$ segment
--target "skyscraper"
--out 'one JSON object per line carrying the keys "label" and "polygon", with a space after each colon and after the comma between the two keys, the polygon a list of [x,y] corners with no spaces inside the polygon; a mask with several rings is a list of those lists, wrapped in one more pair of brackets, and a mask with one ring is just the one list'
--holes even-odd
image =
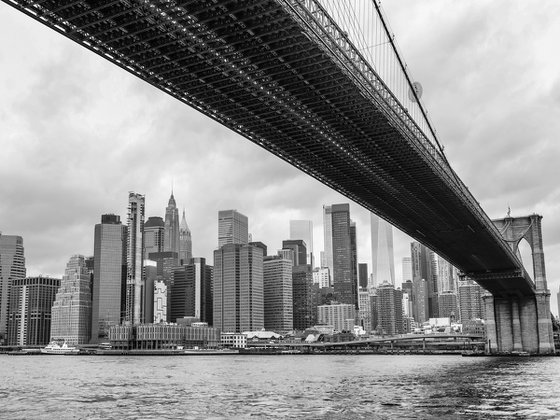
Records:
{"label": "skyscraper", "polygon": [[465,277],[465,280],[459,282],[458,292],[459,302],[459,310],[461,322],[463,322],[474,319],[484,319],[484,304],[482,298],[484,289],[471,279]]}
{"label": "skyscraper", "polygon": [[413,299],[414,317],[417,323],[421,323],[426,321],[431,317],[437,317],[437,288],[435,294],[433,284],[434,278],[432,261],[433,253],[426,247],[418,242],[413,242],[411,245],[411,256],[413,284]]}
{"label": "skyscraper", "polygon": [[[351,304],[357,308],[357,267],[355,249],[355,228],[351,228],[350,211],[348,204],[336,204],[329,206],[324,206],[325,221],[331,223],[330,228],[325,228],[325,232],[331,232],[330,239],[325,236],[325,243],[330,242],[332,247],[332,261],[331,282],[334,288],[335,299],[342,303]],[[326,259],[329,260],[328,254]]]}
{"label": "skyscraper", "polygon": [[6,344],[7,340],[8,317],[9,313],[10,293],[12,282],[17,279],[21,279],[25,278],[26,272],[24,254],[23,240],[21,236],[7,235],[3,235],[0,231],[0,345]]}
{"label": "skyscraper", "polygon": [[293,330],[293,308],[292,261],[278,256],[269,256],[264,258],[263,265],[263,287],[264,309],[264,325],[265,329],[280,333],[285,333]]}
{"label": "skyscraper", "polygon": [[183,212],[179,230],[179,264],[182,265],[189,264],[191,260],[192,256],[192,243],[191,232],[186,221],[185,210]]}
{"label": "skyscraper", "polygon": [[241,244],[232,243],[223,245],[220,249],[214,251],[214,289],[213,312],[213,326],[225,332],[239,332],[261,330],[264,326],[263,285],[263,252],[262,248]]}
{"label": "skyscraper", "polygon": [[457,295],[452,291],[447,291],[439,293],[438,298],[439,317],[449,317],[456,321],[459,317],[457,301]]}
{"label": "skyscraper", "polygon": [[393,285],[387,281],[377,287],[377,307],[378,333],[390,335],[399,334],[403,334],[403,322],[402,293],[400,289],[395,289]]}
{"label": "skyscraper", "polygon": [[180,246],[180,225],[178,211],[173,193],[171,193],[165,213],[164,230],[164,245],[163,252],[174,252],[179,254]]}
{"label": "skyscraper", "polygon": [[358,280],[359,287],[363,289],[367,289],[368,283],[368,267],[367,263],[359,263],[358,266],[358,274],[359,282]]}
{"label": "skyscraper", "polygon": [[395,283],[393,244],[393,236],[392,227],[390,224],[373,213],[370,213],[371,227],[372,255],[372,269],[374,284],[369,286],[375,287],[386,281],[394,285]]}
{"label": "skyscraper", "polygon": [[312,265],[301,265],[292,267],[292,285],[293,307],[293,329],[302,331],[316,324],[317,320],[317,313],[316,309],[317,305],[315,295],[313,288],[313,274]]}
{"label": "skyscraper", "polygon": [[86,266],[85,256],[79,255],[72,256],[67,264],[64,276],[63,276],[51,310],[51,340],[62,340],[66,342],[70,345],[88,344],[91,336],[91,321],[92,299],[89,270]]}
{"label": "skyscraper", "polygon": [[160,217],[149,217],[144,226],[144,255],[147,256],[151,253],[163,252],[164,247],[164,227],[165,225],[163,219]]}
{"label": "skyscraper", "polygon": [[249,241],[248,226],[248,217],[234,210],[221,210],[218,214],[218,247],[222,247],[226,244],[247,244]]}
{"label": "skyscraper", "polygon": [[126,309],[125,320],[135,325],[142,323],[144,315],[143,310],[144,290],[143,273],[144,247],[143,234],[144,226],[145,196],[137,193],[129,192],[128,219],[127,269]]}
{"label": "skyscraper", "polygon": [[178,318],[187,317],[196,317],[201,321],[213,326],[213,298],[212,293],[213,271],[213,267],[206,264],[205,258],[193,258],[190,264],[175,269],[173,275],[173,282],[171,289],[170,321],[175,323]]}
{"label": "skyscraper", "polygon": [[92,314],[91,321],[91,343],[101,342],[108,339],[109,328],[113,325],[119,325],[124,318],[124,313],[126,306],[127,256],[127,227],[121,224],[120,215],[106,214],[101,216],[101,223],[95,225],[94,242],[94,256]]}
{"label": "skyscraper", "polygon": [[49,343],[51,328],[51,311],[57,290],[60,286],[60,279],[39,276],[13,280],[10,291],[10,297],[8,327],[8,345],[17,345],[28,346],[32,345],[39,346],[45,345]]}
{"label": "skyscraper", "polygon": [[411,257],[403,257],[402,260],[402,282],[404,283],[410,280],[412,282],[413,278],[412,273],[412,264]]}
{"label": "skyscraper", "polygon": [[324,241],[324,250],[321,256],[321,267],[327,267],[329,272],[329,285],[332,286],[333,284],[334,269],[333,266],[333,246],[332,223],[332,211],[331,206],[327,206],[323,205],[323,219]]}
{"label": "skyscraper", "polygon": [[300,239],[304,241],[306,245],[307,257],[307,264],[314,266],[315,262],[314,261],[313,238],[313,225],[312,221],[308,220],[290,220],[290,234],[289,238],[292,240]]}
{"label": "skyscraper", "polygon": [[304,265],[308,265],[306,244],[304,240],[298,239],[292,239],[288,240],[284,240],[282,243],[282,249],[289,249],[293,250],[294,255],[293,266]]}

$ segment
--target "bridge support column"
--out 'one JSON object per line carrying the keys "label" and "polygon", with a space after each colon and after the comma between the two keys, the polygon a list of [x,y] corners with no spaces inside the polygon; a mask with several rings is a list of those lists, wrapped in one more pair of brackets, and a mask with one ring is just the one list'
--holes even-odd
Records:
{"label": "bridge support column", "polygon": [[538,323],[538,334],[539,340],[538,344],[539,354],[547,354],[555,352],[553,337],[550,309],[550,292],[546,290],[544,291],[538,291],[535,296],[536,300],[536,308]]}
{"label": "bridge support column", "polygon": [[523,351],[523,347],[521,331],[521,324],[519,310],[519,301],[516,299],[512,299],[511,304],[512,323],[513,343],[513,351]]}
{"label": "bridge support column", "polygon": [[494,311],[494,297],[489,294],[484,294],[483,299],[485,306],[485,312],[486,318],[485,322],[486,336],[487,345],[486,346],[486,353],[490,354],[499,352],[498,351],[497,335],[495,318]]}

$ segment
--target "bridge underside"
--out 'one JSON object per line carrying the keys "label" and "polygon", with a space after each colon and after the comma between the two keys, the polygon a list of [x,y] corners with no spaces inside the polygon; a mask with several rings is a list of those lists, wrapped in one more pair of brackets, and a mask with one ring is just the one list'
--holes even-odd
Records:
{"label": "bridge underside", "polygon": [[443,256],[497,296],[510,294],[513,289],[517,295],[533,295],[535,286],[518,269],[518,263],[478,204],[431,144],[418,136],[418,130],[394,117],[400,114],[407,121],[406,110],[389,109],[390,95],[380,81],[365,86],[355,75],[351,60],[342,58],[346,52],[329,50],[333,45],[321,42],[321,36],[304,23],[304,18],[313,21],[313,15],[301,18],[291,0],[230,0],[150,1],[114,0],[53,1],[3,0],[11,5],[242,135],[382,217]]}

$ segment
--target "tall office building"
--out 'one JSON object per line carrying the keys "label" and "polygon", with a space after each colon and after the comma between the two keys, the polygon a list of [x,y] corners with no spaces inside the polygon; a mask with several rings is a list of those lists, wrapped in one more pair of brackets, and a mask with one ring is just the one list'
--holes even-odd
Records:
{"label": "tall office building", "polygon": [[156,284],[159,279],[157,272],[157,262],[148,259],[143,262],[144,291],[143,298],[144,323],[155,323],[155,317],[154,304],[155,300],[155,290]]}
{"label": "tall office building", "polygon": [[192,253],[192,241],[191,232],[186,221],[185,210],[183,212],[179,230],[179,265],[185,265],[190,263],[193,256]]}
{"label": "tall office building", "polygon": [[329,271],[328,268],[324,267],[325,268],[317,268],[313,270],[313,283],[318,285],[320,289],[321,288],[328,288],[330,283]]}
{"label": "tall office building", "polygon": [[307,254],[307,249],[305,241],[300,239],[294,239],[296,240],[289,239],[291,240],[284,240],[282,243],[282,249],[289,249],[293,251],[293,265],[295,266],[304,265],[308,265]]}
{"label": "tall office building", "polygon": [[193,258],[190,264],[175,268],[173,275],[173,282],[171,288],[171,297],[169,310],[171,322],[177,322],[177,319],[185,317],[195,317],[201,321],[213,326],[213,298],[212,294],[213,284],[213,267],[206,264],[206,258]]}
{"label": "tall office building", "polygon": [[328,269],[330,279],[329,280],[329,286],[333,286],[334,267],[333,262],[333,245],[332,222],[332,211],[331,206],[327,206],[323,205],[323,220],[324,242],[324,250],[321,254],[321,267],[327,267]]}
{"label": "tall office building", "polygon": [[180,246],[179,244],[180,240],[180,224],[177,205],[173,193],[171,193],[165,213],[164,230],[164,245],[163,252],[174,252],[179,254]]}
{"label": "tall office building", "polygon": [[165,282],[160,280],[156,280],[154,284],[154,323],[158,323],[167,322],[168,316],[167,295],[168,287]]}
{"label": "tall office building", "polygon": [[[355,228],[350,219],[350,210],[348,204],[336,204],[329,206],[324,206],[324,211],[326,223],[330,220],[331,225],[329,229],[325,228],[325,232],[331,232],[331,238],[325,237],[325,242],[330,242],[332,249],[332,272],[331,283],[334,289],[335,299],[341,303],[352,304],[357,308],[357,266],[355,246],[356,242],[355,235]],[[326,259],[329,260],[328,254]]]}
{"label": "tall office building", "polygon": [[290,220],[290,239],[295,240],[299,239],[304,241],[306,245],[307,263],[315,267],[313,244],[313,225],[312,221],[308,220]]}
{"label": "tall office building", "polygon": [[218,214],[218,247],[221,247],[227,244],[247,244],[249,241],[248,226],[248,217],[234,210],[221,210]]}
{"label": "tall office building", "polygon": [[293,329],[302,331],[316,324],[317,322],[317,313],[316,309],[317,305],[316,293],[314,293],[313,282],[313,272],[312,267],[309,263],[308,265],[301,265],[292,267],[292,284],[293,306]]}
{"label": "tall office building", "polygon": [[10,295],[8,329],[7,334],[8,336],[7,345],[36,346],[42,346],[49,343],[51,328],[51,311],[56,294],[60,286],[61,279],[40,276],[13,280],[10,291]]}
{"label": "tall office building", "polygon": [[438,298],[439,317],[449,317],[454,321],[458,320],[459,314],[457,300],[457,295],[452,291],[447,291],[439,293]]}
{"label": "tall office building", "polygon": [[224,332],[238,332],[261,330],[264,326],[263,285],[263,252],[261,248],[249,245],[232,243],[223,245],[220,249],[214,251],[214,275],[213,326]]}
{"label": "tall office building", "polygon": [[128,217],[127,272],[126,304],[125,321],[130,322],[134,325],[144,322],[143,304],[144,298],[143,263],[144,257],[143,253],[144,249],[143,233],[144,227],[145,196],[137,193],[129,192]]}
{"label": "tall office building", "polygon": [[455,271],[453,266],[447,261],[443,258],[436,254],[435,255],[437,262],[437,287],[438,293],[446,292],[451,291],[455,292]]}
{"label": "tall office building", "polygon": [[359,318],[360,324],[363,328],[368,333],[372,330],[371,307],[371,298],[370,294],[366,288],[361,288],[358,292],[359,310]]}
{"label": "tall office building", "polygon": [[7,340],[8,316],[9,312],[10,294],[11,285],[14,280],[25,278],[26,272],[24,254],[23,240],[21,236],[7,235],[3,235],[0,231],[0,345],[6,344]]}
{"label": "tall office building", "polygon": [[293,330],[293,308],[292,261],[284,258],[280,256],[270,256],[264,257],[263,268],[264,328],[268,330],[283,334]]}
{"label": "tall office building", "polygon": [[52,307],[51,314],[51,340],[64,341],[71,345],[88,344],[91,336],[91,321],[92,299],[89,269],[86,266],[85,258],[81,255],[73,255],[68,262]]}
{"label": "tall office building", "polygon": [[484,319],[484,304],[482,298],[484,291],[484,289],[472,280],[467,278],[463,281],[459,281],[458,293],[459,301],[459,310],[461,323],[473,319]]}
{"label": "tall office building", "polygon": [[367,263],[359,263],[358,266],[358,284],[359,288],[366,289],[367,289],[368,285],[368,267]]}
{"label": "tall office building", "polygon": [[165,228],[164,220],[160,217],[149,217],[144,226],[144,255],[147,256],[151,253],[163,252],[164,248],[164,226]]}
{"label": "tall office building", "polygon": [[403,283],[410,281],[412,282],[413,278],[412,273],[412,264],[411,257],[403,257],[402,260],[402,279]]}
{"label": "tall office building", "polygon": [[374,284],[369,286],[378,287],[376,286],[386,281],[394,285],[395,283],[394,257],[393,248],[393,232],[390,224],[373,213],[370,213],[371,229],[372,263],[372,271]]}
{"label": "tall office building", "polygon": [[101,215],[101,223],[95,225],[94,240],[92,313],[91,320],[91,343],[98,343],[108,340],[109,328],[114,325],[119,325],[124,318],[124,313],[126,306],[127,256],[127,227],[121,224],[120,216],[111,214]]}
{"label": "tall office building", "polygon": [[352,331],[354,326],[356,315],[356,309],[354,304],[333,304],[329,305],[319,305],[317,308],[318,316],[318,323],[322,324],[331,325],[333,326],[335,331]]}
{"label": "tall office building", "polygon": [[403,332],[403,318],[402,293],[400,289],[395,289],[393,284],[392,284],[387,281],[377,287],[377,310],[378,314],[377,318],[378,322],[378,333],[387,335],[402,334]]}
{"label": "tall office building", "polygon": [[413,297],[414,317],[417,323],[421,323],[426,321],[430,318],[437,317],[437,285],[434,295],[434,287],[433,283],[434,279],[432,260],[433,252],[423,245],[418,242],[413,242],[411,245],[411,254],[413,285]]}

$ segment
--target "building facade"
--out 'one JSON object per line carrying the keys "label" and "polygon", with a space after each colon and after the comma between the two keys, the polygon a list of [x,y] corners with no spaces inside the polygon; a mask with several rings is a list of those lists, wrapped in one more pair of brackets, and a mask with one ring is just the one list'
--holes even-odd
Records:
{"label": "building facade", "polygon": [[373,213],[370,213],[371,227],[372,255],[372,269],[374,284],[369,286],[376,287],[385,281],[395,285],[394,255],[393,248],[393,232],[390,224]]}
{"label": "building facade", "polygon": [[459,316],[457,294],[452,291],[447,291],[438,294],[438,304],[440,317],[445,318],[449,318],[453,321],[458,320]]}
{"label": "building facade", "polygon": [[164,251],[164,238],[165,226],[163,218],[159,217],[149,217],[144,226],[144,256],[147,256],[151,253],[156,253]]}
{"label": "building facade", "polygon": [[319,285],[320,288],[328,288],[330,283],[330,280],[329,271],[328,267],[323,267],[321,268],[317,268],[313,270],[313,283]]}
{"label": "building facade", "polygon": [[308,220],[290,220],[289,228],[290,230],[290,240],[304,240],[306,247],[306,264],[310,264],[314,268],[314,261],[313,238],[313,225],[312,221]]}
{"label": "building facade", "polygon": [[86,265],[84,256],[80,255],[74,255],[70,259],[67,265],[52,307],[51,314],[51,340],[64,341],[69,345],[80,345],[89,343],[91,336],[91,323],[92,301],[91,284],[90,273]]}
{"label": "building facade", "polygon": [[263,279],[263,250],[258,247],[240,244],[227,244],[214,251],[213,326],[223,331],[238,333],[246,331],[255,331],[264,328]]}
{"label": "building facade", "polygon": [[248,244],[249,240],[248,227],[248,217],[234,210],[223,210],[218,212],[218,247],[221,247],[227,244]]}
{"label": "building facade", "polygon": [[388,335],[403,334],[403,320],[402,297],[402,290],[393,288],[395,286],[388,282],[383,282],[377,289],[377,307],[378,315],[377,319],[378,323],[378,334]]}
{"label": "building facade", "polygon": [[10,235],[3,235],[0,231],[0,345],[7,344],[7,334],[9,314],[10,293],[12,282],[17,279],[23,279],[26,275],[23,241],[22,236]]}
{"label": "building facade", "polygon": [[91,319],[91,343],[103,342],[107,339],[110,326],[119,325],[124,318],[124,313],[126,305],[127,253],[127,227],[121,224],[120,215],[106,214],[101,216],[101,223],[96,225],[94,235],[93,282],[92,312]]}
{"label": "building facade", "polygon": [[264,257],[263,268],[264,328],[269,331],[273,331],[277,333],[283,334],[293,329],[293,287],[292,270],[293,262],[280,256],[270,256]]}
{"label": "building facade", "polygon": [[9,317],[8,324],[8,345],[31,346],[43,346],[49,343],[51,332],[51,311],[56,294],[60,286],[61,279],[40,276],[13,280],[10,291]]}
{"label": "building facade", "polygon": [[459,303],[459,313],[461,322],[476,319],[484,319],[484,304],[482,298],[484,289],[472,280],[467,278],[463,281],[459,281],[458,291]]}
{"label": "building facade", "polygon": [[317,322],[317,293],[314,292],[313,281],[313,273],[311,265],[298,265],[292,268],[292,283],[293,305],[293,329],[302,331],[316,324]]}
{"label": "building facade", "polygon": [[136,325],[144,322],[143,302],[144,300],[144,281],[143,276],[144,246],[143,235],[144,227],[145,199],[144,195],[132,192],[129,193],[128,212],[127,259],[127,275],[126,298],[125,321]]}
{"label": "building facade", "polygon": [[206,258],[192,258],[191,263],[175,269],[173,273],[173,281],[171,287],[171,296],[169,309],[171,322],[177,322],[177,319],[188,317],[194,317],[213,326],[213,298],[212,293],[213,271],[213,267],[206,265]]}
{"label": "building facade", "polygon": [[355,305],[351,304],[341,304],[321,305],[317,306],[317,315],[319,324],[324,324],[333,326],[335,331],[352,331],[355,322],[356,314]]}

